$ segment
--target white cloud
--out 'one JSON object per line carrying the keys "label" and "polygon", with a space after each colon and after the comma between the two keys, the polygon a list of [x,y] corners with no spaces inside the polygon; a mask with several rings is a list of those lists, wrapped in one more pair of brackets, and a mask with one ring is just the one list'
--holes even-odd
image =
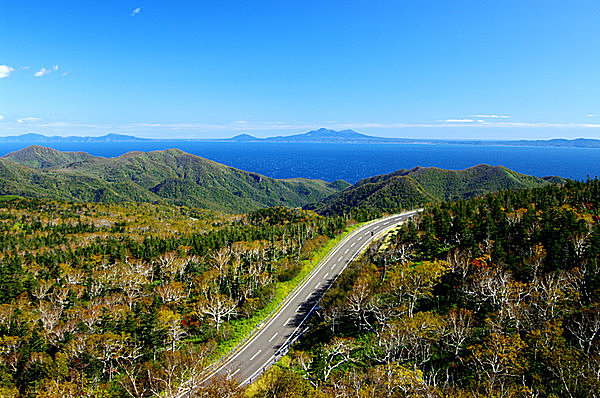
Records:
{"label": "white cloud", "polygon": [[500,118],[510,118],[510,116],[506,115],[487,114],[479,114],[477,115],[473,115],[473,117],[480,118],[491,118],[495,119]]}
{"label": "white cloud", "polygon": [[17,122],[19,123],[36,122],[41,120],[40,118],[32,117],[24,117],[26,118],[18,119]]}
{"label": "white cloud", "polygon": [[586,117],[596,117],[596,114],[585,114],[587,115],[583,115]]}
{"label": "white cloud", "polygon": [[3,120],[4,118],[4,116],[2,115],[0,115],[0,120]]}
{"label": "white cloud", "polygon": [[135,8],[130,15],[130,16],[134,16],[140,13],[141,11],[141,7],[137,7],[139,8]]}
{"label": "white cloud", "polygon": [[0,78],[5,78],[10,76],[10,75],[14,70],[15,69],[11,67],[6,65],[0,65]]}
{"label": "white cloud", "polygon": [[454,123],[471,123],[475,121],[472,119],[447,119],[445,120],[437,120],[441,122]]}
{"label": "white cloud", "polygon": [[36,77],[40,77],[51,73],[52,70],[48,69],[47,69],[44,67],[42,67],[39,71],[34,73],[35,78]]}
{"label": "white cloud", "polygon": [[59,65],[57,64],[52,67],[47,69],[48,68],[43,67],[37,72],[33,73],[35,77],[39,77],[50,74],[51,73],[54,71],[58,71],[59,69]]}

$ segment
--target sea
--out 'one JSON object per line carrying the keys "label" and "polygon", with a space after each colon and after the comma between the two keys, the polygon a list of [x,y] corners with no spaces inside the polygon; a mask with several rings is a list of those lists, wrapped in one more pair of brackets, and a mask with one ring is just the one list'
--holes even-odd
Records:
{"label": "sea", "polygon": [[[277,143],[179,141],[143,141],[139,142],[50,142],[40,144],[62,151],[84,151],[96,156],[113,157],[132,151],[148,151],[174,148],[243,170],[254,172],[273,178],[290,178],[301,177],[331,181],[340,179],[353,183],[363,178],[418,166],[459,170],[480,164],[501,165],[521,173],[537,176],[559,176],[579,180],[600,176],[600,148],[574,148],[441,144],[413,144]],[[31,145],[23,142],[15,143],[5,142],[0,144],[0,156]]]}

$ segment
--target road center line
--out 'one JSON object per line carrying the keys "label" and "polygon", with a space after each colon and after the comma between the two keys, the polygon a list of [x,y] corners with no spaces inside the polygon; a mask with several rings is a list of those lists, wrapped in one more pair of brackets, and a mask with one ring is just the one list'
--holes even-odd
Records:
{"label": "road center line", "polygon": [[278,334],[278,332],[277,332],[268,340],[270,344],[271,341],[272,343],[272,341]]}
{"label": "road center line", "polygon": [[341,257],[337,260],[340,262],[342,261],[343,256],[339,256]]}
{"label": "road center line", "polygon": [[358,238],[359,241],[363,239],[362,238],[364,237],[360,236]]}
{"label": "road center line", "polygon": [[343,253],[346,254],[349,252],[349,249],[345,249],[347,250]]}
{"label": "road center line", "polygon": [[236,375],[234,374],[236,374],[242,369],[240,368],[238,369],[229,376],[232,377]]}
{"label": "road center line", "polygon": [[356,243],[357,242],[353,242],[351,245],[351,247],[355,247],[354,246]]}
{"label": "road center line", "polygon": [[329,274],[330,273],[326,273],[324,277],[325,280]]}
{"label": "road center line", "polygon": [[284,324],[284,326],[289,324],[289,323],[292,319],[292,317],[288,318],[288,319]]}
{"label": "road center line", "polygon": [[332,271],[335,267],[336,265],[337,264],[333,264],[331,268]]}
{"label": "road center line", "polygon": [[263,349],[259,349],[258,352],[251,357],[250,360],[253,360],[262,350]]}

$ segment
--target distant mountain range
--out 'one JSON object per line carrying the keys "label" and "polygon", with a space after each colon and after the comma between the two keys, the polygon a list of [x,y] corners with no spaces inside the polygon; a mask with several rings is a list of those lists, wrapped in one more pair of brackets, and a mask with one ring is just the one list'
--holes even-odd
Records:
{"label": "distant mountain range", "polygon": [[39,134],[29,133],[24,135],[0,137],[0,142],[13,142],[36,143],[63,142],[120,142],[143,141],[153,141],[152,139],[140,138],[128,135],[112,134],[97,137],[89,136],[69,136],[65,137],[59,136],[46,136]]}
{"label": "distant mountain range", "polygon": [[280,180],[232,168],[176,149],[148,152],[130,152],[115,158],[96,157],[82,152],[63,152],[40,146],[31,146],[0,157],[0,195],[16,195],[28,197],[44,197],[57,200],[103,202],[164,202],[237,213],[273,206],[299,207],[322,199],[351,185],[343,181],[330,182],[300,178]]}
{"label": "distant mountain range", "polygon": [[147,142],[158,141],[178,142],[185,141],[238,142],[264,142],[287,143],[362,143],[413,144],[446,144],[479,145],[528,146],[600,148],[600,139],[586,139],[582,138],[572,139],[526,140],[455,140],[421,139],[378,137],[367,135],[351,130],[344,130],[338,131],[321,128],[307,133],[283,136],[260,138],[247,134],[241,134],[231,138],[223,139],[151,139],[119,134],[109,134],[98,137],[87,137],[71,136],[67,137],[55,136],[46,136],[39,134],[27,134],[16,136],[0,137],[0,142],[46,143],[59,142],[128,142],[143,141]]}
{"label": "distant mountain range", "polygon": [[541,178],[521,174],[501,166],[478,165],[467,169],[458,171],[441,169],[433,167],[417,167],[410,170],[402,170],[361,180],[356,184],[326,198],[317,203],[308,205],[304,208],[314,210],[320,214],[329,215],[343,214],[358,210],[388,212],[392,213],[421,206],[427,203],[449,200],[465,199],[475,196],[507,189],[518,189],[535,187],[565,181],[558,177],[549,177]]}

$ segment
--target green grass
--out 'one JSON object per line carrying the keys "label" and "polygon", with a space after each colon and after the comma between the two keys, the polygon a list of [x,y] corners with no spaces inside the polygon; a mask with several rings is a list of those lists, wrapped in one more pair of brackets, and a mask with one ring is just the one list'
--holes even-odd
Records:
{"label": "green grass", "polygon": [[10,201],[18,199],[24,199],[20,196],[16,195],[0,195],[0,202]]}
{"label": "green grass", "polygon": [[229,322],[229,326],[232,337],[225,341],[221,342],[215,351],[212,359],[217,360],[228,353],[239,344],[250,334],[257,325],[265,320],[289,294],[319,263],[329,252],[338,243],[350,233],[364,224],[358,224],[346,229],[342,234],[330,240],[313,254],[312,259],[312,263],[308,260],[304,260],[302,269],[295,277],[287,281],[277,283],[272,301],[266,306],[254,314],[251,318],[239,319]]}

